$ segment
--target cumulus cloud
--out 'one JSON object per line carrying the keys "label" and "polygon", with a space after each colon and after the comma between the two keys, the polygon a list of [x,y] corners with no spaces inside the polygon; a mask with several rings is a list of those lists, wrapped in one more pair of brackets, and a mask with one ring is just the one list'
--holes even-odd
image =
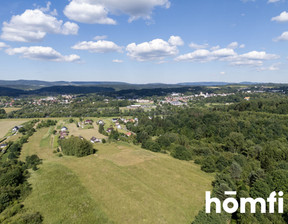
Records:
{"label": "cumulus cloud", "polygon": [[23,14],[19,15],[13,16],[9,22],[3,22],[2,33],[1,38],[5,40],[11,41],[26,42],[36,42],[40,41],[45,37],[47,33],[59,34],[70,35],[77,35],[79,27],[76,23],[67,22],[63,24],[63,20],[57,20],[57,18],[51,15],[45,13],[39,9],[33,10],[26,10]]}
{"label": "cumulus cloud", "polygon": [[61,54],[52,48],[51,47],[35,46],[31,47],[10,48],[5,51],[9,55],[14,55],[18,54],[22,56],[21,57],[30,59],[35,60],[51,61],[56,62],[76,62],[80,60],[79,56],[74,54],[66,56],[61,55]]}
{"label": "cumulus cloud", "polygon": [[227,48],[223,48],[221,49],[217,49],[210,51],[206,49],[199,49],[193,52],[187,54],[181,55],[174,59],[177,61],[184,61],[201,62],[205,62],[219,60],[229,60],[229,58],[236,56],[235,50]]}
{"label": "cumulus cloud", "polygon": [[271,21],[282,22],[288,22],[288,12],[285,11],[283,12],[278,16],[272,18]]}
{"label": "cumulus cloud", "polygon": [[279,0],[268,0],[268,3],[275,3],[281,1]]}
{"label": "cumulus cloud", "polygon": [[9,46],[3,42],[0,42],[0,50],[4,48],[8,48]]}
{"label": "cumulus cloud", "polygon": [[193,49],[204,49],[209,47],[210,46],[206,43],[207,44],[197,44],[192,42],[192,43],[189,44],[189,47]]}
{"label": "cumulus cloud", "polygon": [[234,42],[229,44],[227,48],[214,47],[209,50],[205,49],[198,49],[190,53],[181,55],[175,58],[175,61],[179,61],[198,62],[203,63],[213,61],[217,61],[228,62],[232,65],[237,66],[254,66],[259,67],[264,65],[264,61],[275,60],[279,58],[279,56],[275,54],[269,54],[264,51],[253,51],[242,54],[239,55],[233,48],[238,47],[238,43]]}
{"label": "cumulus cloud", "polygon": [[246,53],[239,56],[241,58],[251,60],[274,60],[279,58],[279,56],[274,54],[268,54],[264,51],[258,52],[260,51],[252,51],[247,53]]}
{"label": "cumulus cloud", "polygon": [[165,58],[170,56],[174,56],[178,53],[178,49],[174,42],[172,45],[168,40],[168,42],[161,39],[155,39],[149,42],[145,42],[140,44],[132,43],[130,44],[126,47],[127,55],[132,58],[139,61],[159,60],[161,61]]}
{"label": "cumulus cloud", "polygon": [[112,62],[117,63],[123,63],[123,60],[115,59],[113,60],[112,61]]}
{"label": "cumulus cloud", "polygon": [[284,32],[283,32],[280,36],[273,40],[278,41],[288,41],[288,31]]}
{"label": "cumulus cloud", "polygon": [[91,4],[87,2],[83,1],[74,0],[69,3],[70,4],[66,6],[64,10],[64,14],[70,19],[79,22],[83,23],[96,24],[110,24],[115,25],[116,21],[111,18],[108,17],[108,11],[103,5],[99,4]]}
{"label": "cumulus cloud", "polygon": [[96,42],[92,41],[85,41],[78,43],[72,47],[72,49],[79,50],[86,50],[93,53],[103,53],[116,52],[120,52],[122,51],[122,47],[119,46],[112,41],[100,40]]}
{"label": "cumulus cloud", "polygon": [[64,8],[64,14],[69,18],[76,21],[85,23],[110,24],[116,24],[115,20],[109,17],[109,14],[117,15],[121,14],[125,14],[129,16],[129,22],[141,18],[146,19],[150,19],[154,8],[160,6],[165,8],[169,8],[170,4],[169,0],[120,0],[122,1],[116,0],[71,0],[69,4]]}
{"label": "cumulus cloud", "polygon": [[262,67],[257,70],[259,71],[278,71],[280,69],[279,66],[281,63],[278,63],[274,64],[268,67]]}
{"label": "cumulus cloud", "polygon": [[40,10],[45,13],[48,12],[52,15],[55,16],[59,15],[58,14],[56,9],[55,9],[51,11],[50,12],[50,8],[52,4],[49,0],[46,5],[46,7],[38,7],[39,9]]}
{"label": "cumulus cloud", "polygon": [[181,37],[177,36],[171,36],[168,41],[170,44],[176,46],[180,46],[184,45],[184,42]]}
{"label": "cumulus cloud", "polygon": [[100,36],[96,36],[92,39],[97,40],[104,40],[108,38],[106,35],[102,35]]}
{"label": "cumulus cloud", "polygon": [[227,48],[234,49],[238,48],[239,45],[238,42],[234,42],[230,43],[227,47]]}

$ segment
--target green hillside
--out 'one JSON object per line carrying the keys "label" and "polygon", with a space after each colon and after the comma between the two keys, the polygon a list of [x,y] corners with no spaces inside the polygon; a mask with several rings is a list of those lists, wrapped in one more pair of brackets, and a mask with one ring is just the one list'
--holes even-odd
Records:
{"label": "green hillside", "polygon": [[146,151],[137,146],[126,143],[113,143],[96,145],[98,152],[94,155],[82,158],[64,156],[60,157],[52,153],[53,146],[47,138],[52,138],[51,129],[47,128],[38,131],[32,136],[22,150],[22,159],[28,155],[36,153],[44,160],[38,171],[33,171],[29,181],[34,189],[24,202],[25,208],[27,212],[39,211],[44,216],[44,223],[150,223],[190,223],[204,205],[204,192],[212,189],[211,183],[213,176],[203,172],[194,163],[174,159],[168,155]]}

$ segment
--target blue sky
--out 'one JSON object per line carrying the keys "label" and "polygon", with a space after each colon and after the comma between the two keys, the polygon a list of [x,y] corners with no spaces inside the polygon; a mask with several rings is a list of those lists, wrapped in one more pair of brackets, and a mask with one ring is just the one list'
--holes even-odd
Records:
{"label": "blue sky", "polygon": [[54,81],[59,80],[76,81],[121,81],[133,83],[150,83],[155,82],[170,83],[208,81],[217,81],[236,82],[247,81],[288,83],[288,5],[286,0],[162,0],[77,0],[65,1],[20,0],[11,1],[5,0],[1,2],[0,15],[1,28],[0,43],[0,79],[12,80],[19,79],[32,79]]}

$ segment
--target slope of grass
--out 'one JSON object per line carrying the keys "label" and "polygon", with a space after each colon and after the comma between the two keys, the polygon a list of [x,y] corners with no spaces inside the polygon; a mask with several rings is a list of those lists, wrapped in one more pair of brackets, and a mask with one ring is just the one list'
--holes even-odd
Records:
{"label": "slope of grass", "polygon": [[44,164],[32,176],[29,180],[33,188],[32,194],[25,200],[25,207],[30,211],[40,211],[44,217],[45,223],[105,223],[108,219],[114,223],[125,224],[147,223],[151,224],[155,223],[190,223],[204,204],[205,191],[212,190],[211,183],[213,176],[202,172],[198,166],[191,162],[177,160],[167,155],[144,150],[139,147],[127,143],[95,144],[98,150],[97,154],[82,158],[78,158],[65,156],[61,158],[52,153],[53,149],[50,144],[44,144],[43,140],[49,139],[49,128],[43,128],[36,132],[23,147],[21,158],[25,158],[27,155],[36,154],[44,160]]}
{"label": "slope of grass", "polygon": [[1,118],[0,123],[0,138],[2,138],[15,126],[16,126],[20,125],[26,122],[28,120],[22,120],[10,119],[12,120],[7,119],[3,119],[3,121]]}
{"label": "slope of grass", "polygon": [[49,159],[52,155],[53,157],[53,149],[49,146],[50,136],[49,137],[50,128],[43,128],[38,130],[34,133],[32,137],[29,138],[29,142],[28,143],[23,145],[23,147],[21,151],[20,160],[24,161],[27,156],[31,155],[36,154],[42,159]]}
{"label": "slope of grass", "polygon": [[22,108],[10,107],[8,108],[4,108],[5,112],[8,113],[19,110]]}
{"label": "slope of grass", "polygon": [[44,217],[44,223],[54,224],[63,223],[71,224],[86,223],[111,223],[92,198],[87,190],[82,185],[78,177],[69,169],[64,166],[57,163],[45,163],[38,171],[34,172],[29,180],[33,187],[33,190],[30,196],[25,201],[24,205],[28,212],[32,213],[39,211]]}

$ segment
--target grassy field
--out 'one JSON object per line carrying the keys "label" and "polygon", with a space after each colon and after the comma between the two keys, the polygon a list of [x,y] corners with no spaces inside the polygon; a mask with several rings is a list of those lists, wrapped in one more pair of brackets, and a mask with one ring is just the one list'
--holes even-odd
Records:
{"label": "grassy field", "polygon": [[0,123],[0,139],[4,137],[14,126],[20,125],[27,121],[28,120],[18,120],[14,119],[8,120],[9,119],[4,119],[2,120],[1,118]]}
{"label": "grassy field", "polygon": [[150,152],[133,145],[126,143],[96,144],[95,146],[98,150],[97,154],[82,158],[64,156],[59,158],[53,151],[51,128],[44,128],[39,130],[29,139],[29,143],[25,144],[20,159],[24,159],[27,155],[36,154],[44,160],[38,171],[32,172],[29,181],[33,188],[32,194],[23,202],[28,212],[40,211],[44,218],[44,223],[123,223],[128,224],[147,223],[151,224],[168,223],[190,223],[204,205],[204,192],[212,189],[211,184],[213,176],[202,172],[199,167],[192,162],[181,161],[164,154]]}
{"label": "grassy field", "polygon": [[19,110],[22,108],[10,107],[8,108],[4,108],[4,109],[6,113],[10,113],[10,112]]}
{"label": "grassy field", "polygon": [[81,127],[78,128],[75,123],[71,123],[69,124],[65,124],[69,131],[69,135],[80,136],[84,137],[85,139],[90,140],[93,136],[97,138],[106,138],[106,137],[98,132],[98,127],[94,122],[94,128],[90,129],[81,128]]}

